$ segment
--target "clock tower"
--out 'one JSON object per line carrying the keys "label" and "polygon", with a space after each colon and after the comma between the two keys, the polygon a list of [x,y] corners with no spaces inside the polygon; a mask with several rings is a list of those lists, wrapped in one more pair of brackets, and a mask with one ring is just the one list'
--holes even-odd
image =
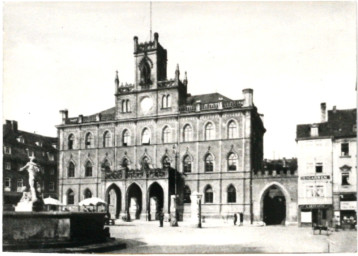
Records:
{"label": "clock tower", "polygon": [[118,75],[115,79],[116,101],[116,119],[122,119],[175,114],[179,112],[179,106],[185,99],[187,93],[186,86],[186,79],[180,82],[180,75],[179,66],[177,66],[174,79],[167,80],[167,50],[163,48],[159,42],[159,34],[154,32],[154,40],[149,42],[139,43],[136,35],[134,39],[135,77],[135,84],[130,84],[120,85]]}

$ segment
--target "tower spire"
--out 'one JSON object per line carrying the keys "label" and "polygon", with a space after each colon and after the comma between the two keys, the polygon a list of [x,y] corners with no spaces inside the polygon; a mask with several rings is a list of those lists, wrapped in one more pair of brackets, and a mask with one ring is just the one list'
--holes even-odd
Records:
{"label": "tower spire", "polygon": [[150,1],[150,41],[152,41],[152,1]]}

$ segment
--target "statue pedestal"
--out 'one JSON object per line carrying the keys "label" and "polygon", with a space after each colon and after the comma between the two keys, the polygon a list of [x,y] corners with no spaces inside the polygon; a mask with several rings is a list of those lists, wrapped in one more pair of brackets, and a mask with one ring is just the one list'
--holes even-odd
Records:
{"label": "statue pedestal", "polygon": [[130,200],[130,205],[129,209],[130,219],[133,220],[137,219],[137,212],[138,210],[137,199],[132,197]]}
{"label": "statue pedestal", "polygon": [[158,207],[157,199],[156,197],[152,197],[151,199],[150,197],[150,219],[151,221],[156,220],[158,220],[159,219],[157,215]]}
{"label": "statue pedestal", "polygon": [[32,212],[33,210],[33,203],[31,202],[20,202],[16,205],[15,210],[15,212]]}
{"label": "statue pedestal", "polygon": [[190,196],[191,200],[191,223],[196,227],[201,228],[201,202],[202,194],[197,192],[195,192]]}
{"label": "statue pedestal", "polygon": [[171,195],[171,199],[170,212],[170,224],[173,228],[174,227],[178,226],[177,213],[177,196],[175,195]]}
{"label": "statue pedestal", "polygon": [[31,192],[23,192],[23,195],[21,199],[15,208],[15,212],[25,212],[42,211],[44,206],[43,201],[41,198],[39,198],[35,201],[33,203],[32,199]]}

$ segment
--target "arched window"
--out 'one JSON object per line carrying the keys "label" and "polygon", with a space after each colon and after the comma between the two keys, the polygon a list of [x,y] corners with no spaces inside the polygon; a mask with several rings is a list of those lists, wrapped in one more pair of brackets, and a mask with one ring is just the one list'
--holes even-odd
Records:
{"label": "arched window", "polygon": [[122,142],[123,146],[129,146],[130,144],[130,135],[128,130],[126,128],[123,132],[123,137],[122,141],[123,140]]}
{"label": "arched window", "polygon": [[168,156],[164,156],[162,162],[163,168],[166,168],[170,167],[170,160]]}
{"label": "arched window", "polygon": [[142,133],[142,145],[150,145],[150,140],[151,138],[149,130],[146,128],[145,127]]}
{"label": "arched window", "polygon": [[237,162],[238,158],[237,160],[237,155],[234,153],[230,153],[228,157],[228,170],[231,171],[236,171],[237,169],[238,162],[237,164]]}
{"label": "arched window", "polygon": [[92,196],[92,192],[88,189],[87,188],[84,192],[84,198],[86,199],[87,198],[91,198]]}
{"label": "arched window", "polygon": [[68,177],[75,177],[75,166],[72,161],[71,163],[70,161],[68,168]]}
{"label": "arched window", "polygon": [[211,154],[207,154],[205,158],[205,172],[213,172],[213,156]]}
{"label": "arched window", "polygon": [[74,203],[74,193],[70,188],[67,192],[67,205],[73,205]]}
{"label": "arched window", "polygon": [[151,82],[150,78],[151,76],[151,69],[148,63],[145,59],[143,59],[140,64],[140,68],[139,66],[140,72],[140,83],[141,85],[145,85]]}
{"label": "arched window", "polygon": [[74,139],[75,139],[73,134],[70,134],[68,138],[68,149],[70,150],[74,149]]}
{"label": "arched window", "polygon": [[111,135],[109,131],[106,131],[103,136],[103,147],[110,147],[111,141]]}
{"label": "arched window", "polygon": [[93,137],[91,133],[87,133],[86,135],[85,142],[85,146],[86,150],[87,148],[91,148],[93,145]]}
{"label": "arched window", "polygon": [[171,107],[171,96],[169,95],[168,94],[166,98],[167,104],[167,108]]}
{"label": "arched window", "polygon": [[184,173],[190,173],[191,171],[191,159],[189,155],[186,155],[183,160],[183,169]]}
{"label": "arched window", "polygon": [[184,130],[183,139],[184,142],[191,141],[192,139],[192,127],[188,124],[184,126]]}
{"label": "arched window", "polygon": [[92,175],[92,165],[90,161],[87,161],[85,168],[85,176],[87,177],[91,177]]}
{"label": "arched window", "polygon": [[214,127],[212,123],[210,121],[205,127],[205,140],[210,140],[214,139]]}
{"label": "arched window", "polygon": [[236,190],[234,186],[232,185],[230,185],[227,190],[227,202],[230,203],[235,203],[236,201]]}
{"label": "arched window", "polygon": [[162,132],[162,139],[163,143],[168,143],[170,142],[170,138],[171,132],[169,127],[167,126],[165,126]]}
{"label": "arched window", "polygon": [[111,171],[110,164],[107,158],[106,160],[105,158],[104,163],[103,161],[101,168],[102,166],[102,170],[104,170],[106,172],[110,172]]}
{"label": "arched window", "polygon": [[131,110],[130,105],[130,101],[128,100],[126,100],[126,112],[130,112]]}
{"label": "arched window", "polygon": [[122,111],[123,113],[127,112],[126,100],[122,100]]}
{"label": "arched window", "polygon": [[238,133],[237,126],[235,121],[230,121],[228,125],[228,137],[229,139],[236,138],[238,137]]}
{"label": "arched window", "polygon": [[213,191],[211,186],[209,185],[208,185],[205,190],[204,197],[204,202],[207,203],[213,203]]}
{"label": "arched window", "polygon": [[183,199],[184,203],[191,203],[191,199],[190,198],[191,194],[191,190],[190,190],[189,186],[185,186],[184,189],[184,197]]}

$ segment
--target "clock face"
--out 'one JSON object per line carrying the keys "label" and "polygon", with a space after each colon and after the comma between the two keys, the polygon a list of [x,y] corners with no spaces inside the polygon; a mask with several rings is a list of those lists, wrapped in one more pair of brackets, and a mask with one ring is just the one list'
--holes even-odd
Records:
{"label": "clock face", "polygon": [[144,112],[142,113],[148,113],[152,107],[153,105],[153,100],[149,97],[144,97],[141,101],[140,103],[142,111]]}

